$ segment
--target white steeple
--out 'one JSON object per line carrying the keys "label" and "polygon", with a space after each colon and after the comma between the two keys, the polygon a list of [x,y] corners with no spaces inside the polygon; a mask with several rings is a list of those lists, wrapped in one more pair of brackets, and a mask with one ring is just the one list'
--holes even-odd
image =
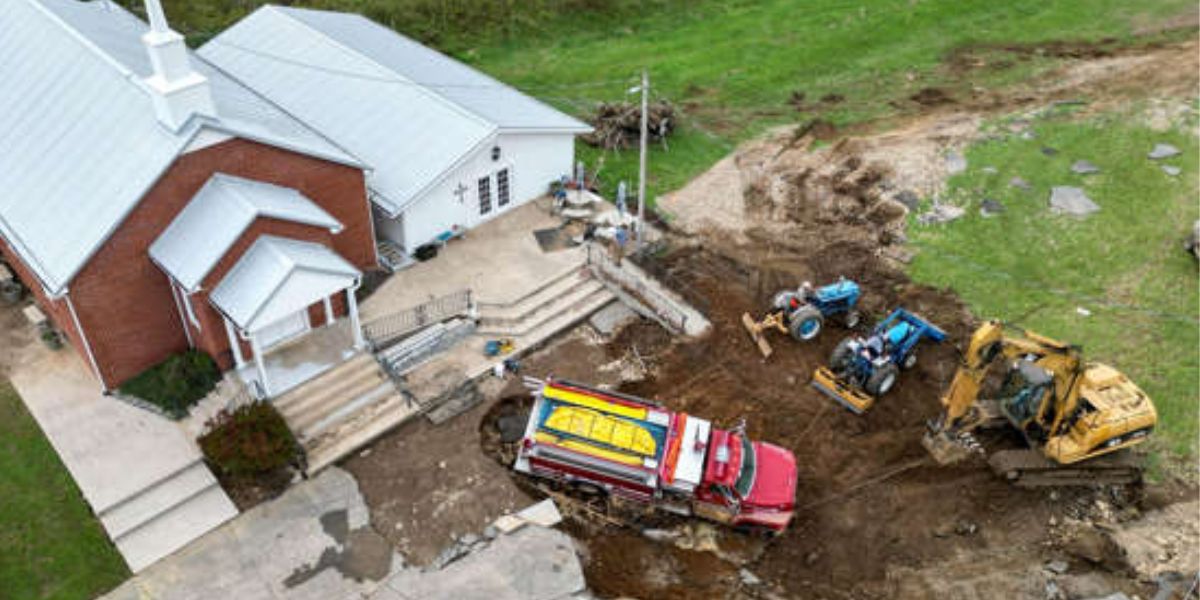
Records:
{"label": "white steeple", "polygon": [[158,120],[173,131],[177,131],[193,115],[215,116],[215,109],[208,81],[203,75],[193,70],[183,36],[169,28],[160,0],[145,0],[145,6],[151,29],[141,37],[147,50],[155,72],[144,80],[151,90]]}

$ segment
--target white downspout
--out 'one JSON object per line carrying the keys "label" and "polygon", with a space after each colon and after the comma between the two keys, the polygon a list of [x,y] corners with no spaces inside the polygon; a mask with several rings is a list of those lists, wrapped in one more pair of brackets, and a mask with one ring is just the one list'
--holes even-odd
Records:
{"label": "white downspout", "polygon": [[346,290],[348,301],[348,308],[354,341],[354,350],[362,350],[366,345],[360,324],[357,303],[355,296],[355,292],[361,285],[360,281],[356,280],[354,284]]}
{"label": "white downspout", "polygon": [[228,318],[222,315],[222,318],[231,348],[235,363],[237,369],[241,369],[245,364],[245,360],[240,347],[240,342],[235,333],[233,327]]}
{"label": "white downspout", "polygon": [[90,365],[100,382],[104,392],[111,391],[105,380],[99,368],[86,333],[78,317],[68,291],[64,296],[68,309],[75,327],[79,334],[84,345],[84,349]]}

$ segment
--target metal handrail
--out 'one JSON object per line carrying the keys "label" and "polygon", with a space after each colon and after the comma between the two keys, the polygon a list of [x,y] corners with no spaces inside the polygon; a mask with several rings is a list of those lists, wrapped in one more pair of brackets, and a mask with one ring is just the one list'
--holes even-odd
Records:
{"label": "metal handrail", "polygon": [[471,290],[465,289],[438,297],[410,308],[377,318],[362,324],[362,331],[369,344],[376,349],[389,342],[407,334],[432,324],[454,317],[471,315],[474,311]]}

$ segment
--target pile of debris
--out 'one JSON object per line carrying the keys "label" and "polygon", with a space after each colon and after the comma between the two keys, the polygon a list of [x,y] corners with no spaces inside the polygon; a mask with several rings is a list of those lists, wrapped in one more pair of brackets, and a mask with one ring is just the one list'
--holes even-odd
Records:
{"label": "pile of debris", "polygon": [[[603,102],[598,105],[594,114],[588,121],[595,128],[593,132],[581,138],[590,145],[607,149],[623,149],[635,147],[639,144],[641,114],[640,105],[630,102]],[[672,104],[663,99],[649,104],[648,110],[648,133],[650,141],[661,141],[673,133],[675,126],[675,110]]]}

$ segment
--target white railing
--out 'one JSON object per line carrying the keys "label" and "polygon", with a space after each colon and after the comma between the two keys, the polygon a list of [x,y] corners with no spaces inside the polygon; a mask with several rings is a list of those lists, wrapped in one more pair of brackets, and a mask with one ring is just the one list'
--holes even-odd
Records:
{"label": "white railing", "polygon": [[454,317],[467,316],[473,313],[472,294],[469,289],[451,293],[401,311],[373,319],[362,325],[363,334],[372,348],[378,349],[401,337],[432,324],[441,322]]}

